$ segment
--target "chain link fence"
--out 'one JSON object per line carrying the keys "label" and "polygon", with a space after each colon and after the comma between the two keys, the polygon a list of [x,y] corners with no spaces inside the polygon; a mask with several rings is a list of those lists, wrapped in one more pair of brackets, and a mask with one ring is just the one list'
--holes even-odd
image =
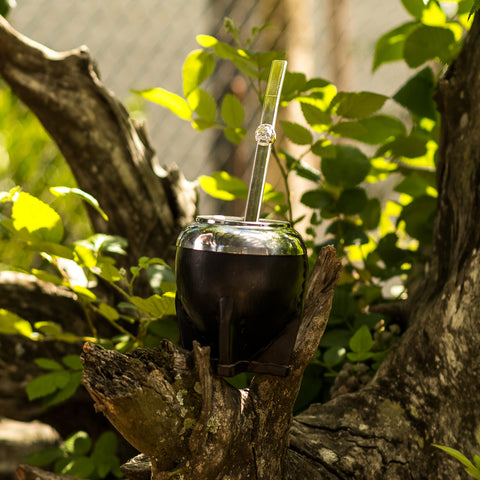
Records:
{"label": "chain link fence", "polygon": [[[97,63],[104,83],[127,105],[143,104],[148,128],[161,165],[177,163],[189,180],[222,168],[232,169],[232,173],[243,175],[250,165],[245,160],[240,168],[231,163],[239,155],[214,132],[198,134],[191,126],[160,107],[143,101],[130,91],[159,86],[181,94],[181,72],[183,61],[189,52],[197,47],[195,35],[206,33],[228,40],[223,28],[223,17],[230,16],[247,36],[252,27],[274,22],[278,28],[268,29],[267,40],[260,47],[286,49],[290,56],[299,56],[291,63],[299,70],[329,79],[342,88],[350,90],[373,90],[391,95],[408,74],[400,67],[371,74],[371,64],[375,41],[379,35],[404,21],[405,14],[399,0],[302,0],[301,4],[292,0],[162,0],[17,0],[17,7],[10,13],[9,20],[18,31],[55,50],[66,50],[86,45]],[[230,88],[234,72],[229,68],[219,66],[210,85],[218,99]],[[259,119],[258,108],[247,111],[248,134],[251,138]],[[241,156],[252,156],[248,146]]]}

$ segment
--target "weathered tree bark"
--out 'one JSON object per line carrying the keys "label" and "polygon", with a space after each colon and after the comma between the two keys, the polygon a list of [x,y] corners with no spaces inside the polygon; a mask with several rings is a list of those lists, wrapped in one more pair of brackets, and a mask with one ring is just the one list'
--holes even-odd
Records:
{"label": "weathered tree bark", "polygon": [[292,371],[287,378],[257,375],[248,390],[239,391],[211,372],[208,347],[194,346],[193,352],[182,351],[166,341],[158,350],[138,350],[127,356],[90,344],[84,346],[84,384],[95,401],[96,409],[103,412],[120,433],[137,449],[151,458],[153,479],[160,480],[173,478],[210,480],[217,479],[283,479],[286,471],[286,458],[293,407],[301,382],[304,370],[314,355],[327,322],[334,289],[340,270],[340,264],[332,247],[325,247],[311,275],[306,297],[304,314],[291,361]]}
{"label": "weathered tree bark", "polygon": [[[331,269],[317,268],[310,284],[304,320],[293,360],[295,367],[291,376],[283,379],[258,376],[247,393],[232,389],[208,370],[208,351],[197,346],[191,354],[166,344],[157,352],[138,352],[131,357],[115,356],[89,345],[85,346],[86,384],[98,407],[138,449],[151,456],[154,475],[159,480],[164,478],[241,479],[252,478],[297,480],[302,479],[445,479],[462,478],[463,467],[433,447],[432,442],[460,449],[470,458],[479,451],[476,439],[480,436],[480,304],[479,300],[480,270],[480,138],[477,133],[480,122],[480,17],[476,17],[460,56],[440,83],[437,100],[442,117],[442,139],[438,159],[438,210],[435,227],[434,251],[423,282],[412,292],[404,310],[408,315],[409,328],[379,370],[372,383],[357,393],[340,396],[324,405],[314,405],[293,420],[287,449],[292,403],[298,389],[303,369],[316,346],[323,330],[336,273],[331,253],[325,252],[320,261],[330,263]],[[18,95],[28,103],[30,89],[24,85],[47,84],[49,89],[39,89],[38,101],[31,106],[47,126],[54,123],[51,113],[60,114],[56,91],[65,93],[61,85],[54,85],[46,67],[57,54],[36,54],[26,63],[22,62],[24,42],[2,19],[0,26],[0,71]],[[91,80],[84,94],[85,111],[63,109],[70,126],[59,127],[55,136],[66,156],[76,152],[67,145],[89,149],[90,131],[99,133],[88,112],[96,106],[90,95],[109,106],[108,92],[98,93],[96,80]],[[93,72],[83,54],[64,56],[66,64],[74,64],[79,77],[87,70]],[[127,232],[135,218],[118,217],[117,233]],[[92,181],[90,192],[98,197],[105,185]],[[108,156],[115,154],[115,136],[110,136]],[[128,175],[122,177],[117,190],[128,187]],[[102,202],[109,212],[115,201]],[[158,405],[157,416],[150,415],[153,404]],[[318,278],[322,271],[329,272],[324,279]],[[152,235],[143,241],[151,243]],[[80,167],[74,174],[82,175]]]}
{"label": "weathered tree bark", "polygon": [[480,271],[480,138],[477,134],[480,122],[480,19],[477,15],[462,52],[440,83],[436,98],[442,118],[442,135],[437,165],[438,207],[434,235],[434,252],[423,281],[411,295],[407,305],[409,327],[394,350],[382,365],[372,383],[358,393],[341,396],[326,404],[313,406],[296,418],[292,430],[291,449],[305,461],[314,466],[309,478],[328,479],[346,478],[365,479],[379,478],[398,479],[442,479],[463,478],[463,467],[431,445],[440,444],[457,448],[470,458],[479,452],[480,422],[480,303],[479,299]]}

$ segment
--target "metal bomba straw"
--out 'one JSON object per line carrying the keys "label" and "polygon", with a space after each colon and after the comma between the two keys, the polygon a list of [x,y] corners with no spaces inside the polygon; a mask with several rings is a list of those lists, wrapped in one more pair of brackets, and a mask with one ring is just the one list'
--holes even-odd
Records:
{"label": "metal bomba straw", "polygon": [[252,174],[247,201],[244,220],[249,221],[258,222],[265,183],[268,161],[270,156],[272,144],[274,143],[276,134],[274,129],[277,113],[287,62],[283,60],[273,60],[271,67],[262,112],[261,122],[255,133],[255,139],[257,143]]}

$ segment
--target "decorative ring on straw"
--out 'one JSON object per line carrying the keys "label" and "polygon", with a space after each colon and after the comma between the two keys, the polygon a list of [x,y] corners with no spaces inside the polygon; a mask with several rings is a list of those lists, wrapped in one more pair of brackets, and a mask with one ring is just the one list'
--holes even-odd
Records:
{"label": "decorative ring on straw", "polygon": [[258,126],[255,132],[255,139],[258,145],[265,146],[271,145],[275,142],[276,138],[276,133],[273,125],[267,123],[263,123]]}

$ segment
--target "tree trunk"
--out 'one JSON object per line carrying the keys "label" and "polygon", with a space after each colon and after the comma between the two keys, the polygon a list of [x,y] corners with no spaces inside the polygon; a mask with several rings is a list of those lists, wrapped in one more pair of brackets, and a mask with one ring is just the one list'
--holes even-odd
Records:
{"label": "tree trunk", "polygon": [[[323,332],[339,266],[331,250],[324,250],[312,276],[306,301],[306,309],[293,360],[293,373],[285,379],[257,376],[248,392],[233,389],[209,371],[208,350],[197,345],[190,354],[165,343],[157,352],[137,352],[129,357],[116,355],[89,344],[85,348],[85,383],[97,406],[139,450],[151,456],[154,479],[305,479],[461,479],[464,467],[433,447],[433,443],[455,447],[471,458],[478,449],[476,438],[480,438],[480,323],[479,318],[480,244],[480,139],[477,127],[480,123],[480,17],[476,18],[461,54],[439,85],[437,100],[442,117],[442,139],[438,160],[438,209],[432,258],[421,284],[411,294],[406,306],[409,328],[382,365],[372,382],[358,393],[342,395],[324,405],[314,405],[291,421],[291,410],[303,372]],[[40,93],[31,107],[52,131],[58,128],[55,138],[67,157],[89,149],[90,129],[97,134],[122,110],[106,90],[98,91],[98,80],[84,52],[64,56],[33,47],[13,33],[4,20],[0,23],[0,71],[15,91],[28,105],[32,89]],[[140,195],[145,163],[130,155],[128,174],[116,175],[124,170],[115,166],[117,147],[116,136],[109,136],[99,168],[105,168],[119,182],[115,192],[107,193],[104,204],[110,215],[123,197],[122,188],[139,194],[145,203],[153,200]],[[63,82],[52,84],[51,58],[64,58],[65,65],[76,65],[71,78],[89,73],[88,87],[83,88],[82,111],[65,104],[60,109],[58,92],[66,93]],[[150,220],[160,214],[166,234],[160,244],[171,241],[175,228],[165,205],[171,205],[164,194],[157,205],[145,205]],[[139,216],[118,214],[115,233],[128,233],[129,229],[138,233]],[[135,249],[156,248],[151,243],[156,226],[152,225]],[[99,104],[108,105],[97,126],[90,116]],[[98,196],[106,187],[93,178],[89,191]],[[139,137],[132,136],[118,147],[124,153]],[[57,126],[54,116],[63,113],[70,123]],[[26,47],[40,53],[23,62]],[[91,158],[84,167],[91,173],[95,162]],[[117,210],[131,211],[128,200]],[[77,166],[75,173],[81,177],[83,169]],[[136,186],[129,189],[130,174]],[[115,120],[115,133],[122,129]]]}
{"label": "tree trunk", "polygon": [[209,347],[194,346],[193,352],[186,352],[166,342],[157,350],[138,350],[128,356],[87,343],[84,348],[84,384],[94,400],[97,410],[103,412],[120,433],[138,450],[151,457],[153,480],[176,478],[185,480],[242,479],[283,479],[286,471],[286,458],[293,407],[305,368],[315,353],[327,322],[334,288],[341,268],[332,247],[325,247],[311,275],[305,301],[305,310],[291,361],[292,369],[287,378],[257,375],[247,390],[240,391],[232,387],[223,379],[213,374],[210,366]]}

